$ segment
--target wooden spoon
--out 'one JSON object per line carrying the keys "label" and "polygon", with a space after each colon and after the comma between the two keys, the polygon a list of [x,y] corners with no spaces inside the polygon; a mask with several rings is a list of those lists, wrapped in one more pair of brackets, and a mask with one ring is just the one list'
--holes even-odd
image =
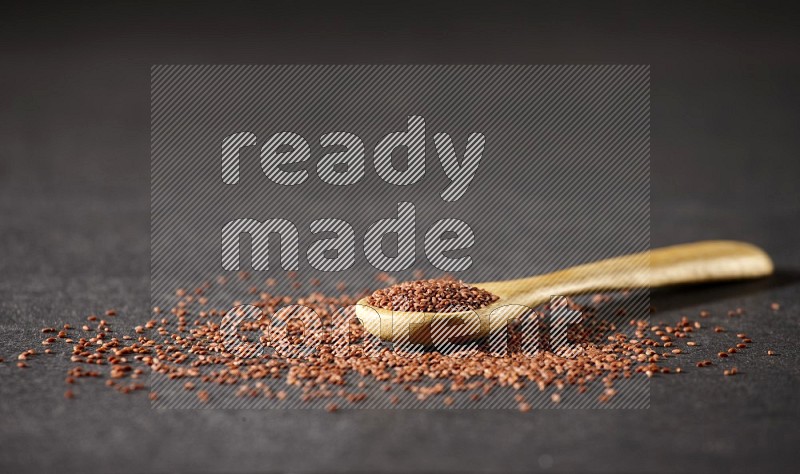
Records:
{"label": "wooden spoon", "polygon": [[549,301],[554,296],[567,296],[581,293],[638,288],[649,288],[761,277],[769,275],[774,271],[772,261],[764,251],[751,244],[733,241],[704,241],[667,247],[578,266],[543,275],[513,280],[470,284],[499,296],[499,300],[488,306],[472,311],[446,313],[393,311],[370,306],[365,297],[356,304],[356,316],[370,333],[384,340],[397,342],[406,341],[421,344],[431,344],[431,331],[436,332],[435,328],[461,326],[470,328],[455,339],[460,342],[487,336],[491,332],[504,328],[509,319]]}

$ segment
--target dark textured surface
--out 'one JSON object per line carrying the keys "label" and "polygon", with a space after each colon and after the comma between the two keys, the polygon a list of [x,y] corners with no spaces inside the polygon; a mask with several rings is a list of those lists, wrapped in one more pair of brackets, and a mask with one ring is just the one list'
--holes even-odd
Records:
{"label": "dark textured surface", "polygon": [[[229,13],[246,8],[228,4],[228,10],[187,11],[183,6],[161,12],[81,8],[70,12],[24,11],[4,16],[0,49],[3,67],[0,83],[0,353],[0,465],[1,472],[104,472],[407,471],[788,472],[796,470],[799,414],[800,260],[797,238],[800,204],[797,124],[800,120],[797,16],[777,6],[748,11],[730,7],[644,12],[629,4],[613,8],[600,6],[526,12],[500,6],[494,13],[466,6],[402,17],[352,8],[348,18],[334,11],[299,12],[276,7],[262,17]],[[657,321],[708,309],[714,322],[751,335],[755,347],[734,357],[742,376],[724,378],[720,367],[653,379],[649,411],[622,411],[374,411],[329,413],[312,411],[152,411],[145,395],[121,396],[103,389],[82,388],[76,401],[62,398],[65,356],[39,357],[24,372],[7,359],[41,341],[41,326],[77,321],[90,312],[119,307],[121,325],[148,311],[149,65],[176,62],[219,63],[353,62],[534,63],[651,63],[652,69],[652,240],[653,246],[709,238],[735,238],[760,244],[775,258],[779,273],[769,280],[656,293]],[[697,339],[710,354],[724,338]],[[731,320],[724,313],[740,305],[747,313]],[[779,312],[768,310],[772,300],[783,304]],[[780,355],[767,358],[767,348]]]}

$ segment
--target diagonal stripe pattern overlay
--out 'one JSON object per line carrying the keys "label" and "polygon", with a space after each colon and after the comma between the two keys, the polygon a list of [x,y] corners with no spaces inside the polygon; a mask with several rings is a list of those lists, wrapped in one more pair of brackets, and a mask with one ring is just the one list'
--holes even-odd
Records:
{"label": "diagonal stripe pattern overlay", "polygon": [[[645,65],[481,66],[396,65],[240,66],[164,65],[151,70],[151,294],[153,307],[175,307],[177,289],[203,288],[207,306],[225,314],[235,302],[247,303],[260,291],[300,296],[313,292],[362,294],[391,282],[448,274],[468,282],[493,281],[531,276],[619,255],[647,251],[650,245],[650,67]],[[212,403],[203,403],[180,382],[154,373],[150,378],[157,408],[325,408],[325,400],[304,402],[295,393],[280,399],[235,397],[233,387],[210,387]],[[522,391],[532,408],[648,408],[649,384],[643,376],[618,383],[616,396],[602,404],[603,383],[587,386],[586,393],[564,390],[557,406],[551,402],[552,389],[540,390],[533,384]],[[456,396],[451,405],[421,400],[398,389],[392,404],[377,383],[366,383],[364,400],[340,408],[486,409],[517,408],[517,390],[496,390],[479,400]],[[609,297],[625,310],[608,315],[608,323],[623,331],[631,318],[648,319],[649,291],[645,288],[623,295],[609,292]],[[338,250],[332,257],[319,239],[335,239]]]}

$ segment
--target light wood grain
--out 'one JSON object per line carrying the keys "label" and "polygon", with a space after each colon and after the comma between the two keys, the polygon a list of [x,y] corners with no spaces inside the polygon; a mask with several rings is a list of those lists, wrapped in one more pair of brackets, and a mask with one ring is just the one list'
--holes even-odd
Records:
{"label": "light wood grain", "polygon": [[384,340],[399,342],[430,343],[431,325],[457,324],[472,324],[472,329],[464,331],[460,341],[479,338],[504,327],[508,319],[520,314],[527,308],[532,308],[547,302],[554,296],[566,296],[590,292],[658,287],[763,277],[772,274],[773,263],[764,251],[751,244],[733,241],[704,241],[695,243],[671,246],[637,254],[618,257],[578,266],[543,275],[514,280],[476,283],[472,285],[491,291],[501,298],[493,304],[472,312],[456,313],[430,313],[396,312],[369,306],[364,298],[357,304],[356,315],[368,331]]}

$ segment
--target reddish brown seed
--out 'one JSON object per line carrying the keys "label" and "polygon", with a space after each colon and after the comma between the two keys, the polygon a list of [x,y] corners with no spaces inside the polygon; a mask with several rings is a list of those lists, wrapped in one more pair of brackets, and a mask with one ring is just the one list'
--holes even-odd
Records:
{"label": "reddish brown seed", "polygon": [[153,401],[157,400],[158,396],[156,392],[152,392],[152,391],[148,394],[148,398],[152,401]]}
{"label": "reddish brown seed", "polygon": [[680,349],[673,349],[671,352],[674,354],[681,354],[682,352],[682,350]]}
{"label": "reddish brown seed", "polygon": [[210,399],[210,397],[209,393],[205,390],[201,390],[197,392],[197,396],[199,400],[203,403],[207,403]]}
{"label": "reddish brown seed", "polygon": [[706,318],[710,316],[710,312],[706,310],[702,310],[701,312],[700,310],[699,316],[703,318]]}
{"label": "reddish brown seed", "polygon": [[733,347],[732,347],[727,350],[727,351],[729,354],[733,354],[737,352],[737,349]]}
{"label": "reddish brown seed", "polygon": [[728,353],[726,352],[719,352],[717,357],[724,358],[728,357]]}
{"label": "reddish brown seed", "polygon": [[117,314],[116,310],[114,309],[107,309],[105,313],[106,316],[116,316]]}
{"label": "reddish brown seed", "polygon": [[748,338],[746,338],[742,340],[742,342],[747,344],[752,343],[752,340]]}
{"label": "reddish brown seed", "polygon": [[560,403],[561,399],[561,395],[558,393],[553,393],[551,396],[551,401],[554,403]]}
{"label": "reddish brown seed", "polygon": [[736,348],[741,349],[747,348],[747,345],[743,343],[740,343],[736,345]]}
{"label": "reddish brown seed", "polygon": [[24,362],[18,362],[17,365],[18,368],[26,368],[29,366]]}
{"label": "reddish brown seed", "polygon": [[685,344],[687,344],[687,346],[696,346],[697,344],[697,343],[693,341],[689,341]]}
{"label": "reddish brown seed", "polygon": [[531,410],[531,406],[530,404],[526,402],[523,402],[518,404],[518,408],[520,412],[528,412]]}
{"label": "reddish brown seed", "polygon": [[768,350],[767,352],[768,356],[774,356],[777,354],[772,350]]}
{"label": "reddish brown seed", "polygon": [[682,369],[681,367],[677,367],[675,370],[676,373],[682,373]]}
{"label": "reddish brown seed", "polygon": [[776,302],[772,302],[770,306],[770,308],[774,311],[776,311],[780,310],[781,306],[780,304]]}
{"label": "reddish brown seed", "polygon": [[73,391],[72,390],[68,390],[64,392],[64,397],[67,399],[73,399],[75,396]]}
{"label": "reddish brown seed", "polygon": [[41,329],[41,333],[48,333],[57,331],[55,329],[50,327],[46,327]]}
{"label": "reddish brown seed", "polygon": [[335,412],[338,410],[338,406],[334,403],[329,403],[326,407],[326,411],[331,412]]}
{"label": "reddish brown seed", "polygon": [[738,333],[740,334],[737,334],[737,337],[741,339],[743,339],[747,338],[746,334],[742,333]]}
{"label": "reddish brown seed", "polygon": [[717,333],[721,333],[725,331],[725,329],[724,328],[720,326],[716,326],[714,329],[714,332]]}

